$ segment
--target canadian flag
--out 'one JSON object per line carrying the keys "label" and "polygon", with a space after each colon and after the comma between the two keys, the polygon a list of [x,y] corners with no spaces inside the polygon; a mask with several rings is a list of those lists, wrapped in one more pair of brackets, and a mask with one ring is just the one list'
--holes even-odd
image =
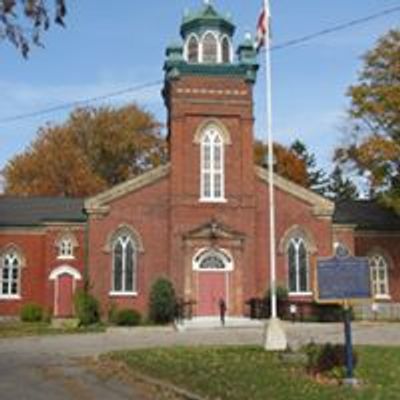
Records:
{"label": "canadian flag", "polygon": [[268,38],[272,37],[271,36],[271,31],[270,26],[271,16],[269,7],[269,3],[270,2],[266,1],[258,20],[257,26],[256,43],[256,47],[258,52],[265,44],[266,39],[268,34]]}

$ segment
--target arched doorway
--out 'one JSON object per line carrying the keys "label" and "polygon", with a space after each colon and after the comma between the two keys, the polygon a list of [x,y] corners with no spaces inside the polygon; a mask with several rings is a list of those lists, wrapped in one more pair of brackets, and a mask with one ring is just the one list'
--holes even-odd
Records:
{"label": "arched doorway", "polygon": [[197,252],[193,259],[193,268],[197,275],[197,316],[219,316],[219,303],[222,298],[225,302],[229,310],[229,284],[230,272],[233,271],[233,257],[224,249],[206,248]]}
{"label": "arched doorway", "polygon": [[79,271],[72,267],[68,266],[63,266],[57,268],[51,272],[49,279],[54,282],[54,316],[60,318],[71,318],[74,314],[73,298],[76,288],[76,282],[82,280],[82,277]]}

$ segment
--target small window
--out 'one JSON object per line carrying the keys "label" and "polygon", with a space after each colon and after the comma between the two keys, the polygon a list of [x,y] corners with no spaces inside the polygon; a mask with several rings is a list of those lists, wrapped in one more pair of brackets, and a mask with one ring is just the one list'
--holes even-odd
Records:
{"label": "small window", "polygon": [[295,238],[290,241],[288,249],[288,255],[289,285],[289,289],[290,293],[308,293],[310,289],[309,286],[309,266],[308,253],[303,238]]}
{"label": "small window", "polygon": [[113,252],[113,261],[112,292],[116,294],[131,294],[136,292],[137,288],[137,254],[135,244],[130,236],[121,235],[115,242]]}
{"label": "small window", "polygon": [[222,39],[222,62],[225,63],[230,63],[231,61],[231,50],[229,38],[225,37]]}
{"label": "small window", "polygon": [[369,262],[371,271],[371,276],[372,290],[374,297],[385,297],[389,296],[389,285],[388,268],[388,264],[385,258],[381,255],[374,255],[369,258]]}
{"label": "small window", "polygon": [[197,39],[195,36],[191,36],[188,42],[187,53],[187,58],[189,63],[198,63],[199,57],[199,44]]}
{"label": "small window", "polygon": [[18,254],[14,251],[10,251],[2,257],[1,273],[0,278],[0,297],[7,298],[18,297],[20,294],[20,280],[21,264],[21,260]]}
{"label": "small window", "polygon": [[218,45],[217,40],[214,34],[210,32],[204,36],[202,46],[203,44],[203,62],[205,63],[216,64],[218,61]]}
{"label": "small window", "polygon": [[65,259],[69,259],[74,258],[74,245],[72,239],[68,238],[63,238],[59,243],[59,258]]}

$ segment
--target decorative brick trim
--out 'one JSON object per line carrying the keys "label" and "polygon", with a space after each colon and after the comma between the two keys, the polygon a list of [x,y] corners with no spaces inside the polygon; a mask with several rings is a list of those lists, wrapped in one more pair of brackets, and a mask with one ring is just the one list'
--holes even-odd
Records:
{"label": "decorative brick trim", "polygon": [[248,95],[248,91],[246,90],[225,90],[197,88],[179,88],[175,91],[180,94],[198,94],[211,95],[232,96],[244,96]]}
{"label": "decorative brick trim", "polygon": [[375,236],[384,237],[400,237],[400,232],[394,231],[382,231],[374,230],[368,231],[360,230],[356,230],[355,233],[355,237],[377,237]]}
{"label": "decorative brick trim", "polygon": [[85,210],[90,214],[103,213],[107,213],[109,209],[107,205],[112,201],[154,183],[168,175],[170,171],[170,164],[169,164],[155,168],[132,179],[118,185],[108,190],[85,201]]}
{"label": "decorative brick trim", "polygon": [[232,143],[231,136],[229,131],[226,127],[219,119],[213,118],[209,118],[202,122],[197,129],[194,138],[193,142],[196,144],[200,144],[203,135],[208,128],[211,127],[215,126],[216,128],[221,134],[225,145],[231,145]]}
{"label": "decorative brick trim", "polygon": [[2,265],[3,259],[8,253],[13,252],[17,253],[18,256],[20,260],[20,267],[22,268],[26,267],[26,259],[24,255],[24,253],[21,247],[20,246],[13,243],[9,243],[1,248],[0,251],[0,261]]}
{"label": "decorative brick trim", "polygon": [[111,253],[114,243],[118,238],[120,236],[125,234],[130,236],[136,244],[136,248],[138,252],[144,252],[143,240],[139,232],[130,225],[126,224],[121,224],[114,230],[108,234],[104,250],[107,253]]}
{"label": "decorative brick trim", "polygon": [[[306,202],[313,206],[313,215],[320,217],[330,217],[333,215],[335,207],[334,203],[319,195],[315,193],[276,174],[274,174],[274,183],[275,187],[282,190],[287,193],[292,195],[297,198]],[[255,166],[256,174],[260,179],[266,183],[269,183],[268,171],[263,168]]]}
{"label": "decorative brick trim", "polygon": [[298,225],[294,225],[287,230],[286,231],[280,240],[278,249],[280,254],[286,254],[288,250],[289,244],[292,239],[299,237],[303,239],[306,245],[307,251],[312,254],[317,253],[317,247],[314,240],[313,236],[307,229],[303,227]]}

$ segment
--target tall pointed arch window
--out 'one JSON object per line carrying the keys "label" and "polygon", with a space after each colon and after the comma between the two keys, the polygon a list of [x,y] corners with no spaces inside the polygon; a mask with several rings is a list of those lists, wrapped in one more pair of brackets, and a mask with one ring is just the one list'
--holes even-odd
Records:
{"label": "tall pointed arch window", "polygon": [[202,61],[205,63],[216,64],[218,61],[218,42],[216,37],[213,33],[209,32],[204,35],[202,42]]}
{"label": "tall pointed arch window", "polygon": [[15,250],[10,250],[1,256],[0,287],[0,298],[20,298],[20,286],[21,274],[22,260],[20,254]]}
{"label": "tall pointed arch window", "polygon": [[380,254],[375,254],[370,257],[369,260],[371,275],[372,291],[374,296],[378,298],[381,297],[389,297],[389,284],[388,263],[385,257]]}
{"label": "tall pointed arch window", "polygon": [[289,281],[289,292],[293,294],[302,293],[307,293],[310,291],[309,282],[309,256],[307,250],[306,245],[303,239],[299,237],[291,239],[288,248],[288,259]]}
{"label": "tall pointed arch window", "polygon": [[231,60],[231,46],[228,37],[224,36],[222,40],[222,46],[221,44],[222,50],[222,62],[225,63],[229,63]]}
{"label": "tall pointed arch window", "polygon": [[201,142],[201,200],[206,201],[225,201],[224,155],[224,142],[221,134],[217,128],[213,127],[209,127],[203,134]]}
{"label": "tall pointed arch window", "polygon": [[187,59],[189,63],[198,63],[199,59],[199,44],[198,40],[196,36],[192,35],[189,39],[187,43]]}
{"label": "tall pointed arch window", "polygon": [[135,243],[130,235],[125,234],[118,236],[114,242],[113,251],[113,260],[112,283],[112,294],[136,294],[137,290],[137,251]]}

